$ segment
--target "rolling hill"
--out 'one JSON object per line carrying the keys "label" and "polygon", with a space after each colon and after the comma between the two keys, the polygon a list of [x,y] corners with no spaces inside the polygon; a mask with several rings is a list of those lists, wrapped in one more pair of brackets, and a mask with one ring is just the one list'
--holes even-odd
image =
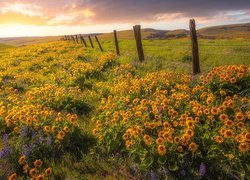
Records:
{"label": "rolling hill", "polygon": [[[250,23],[246,23],[244,24],[225,25],[203,28],[198,30],[198,35],[200,38],[209,39],[221,39],[244,38],[250,38]],[[170,30],[159,30],[153,29],[147,28],[149,29],[142,29],[142,38],[145,39],[169,39],[184,38],[189,36],[189,31],[184,29]],[[46,42],[50,42],[59,40],[62,37],[58,36],[48,36],[46,37],[29,37],[7,38],[0,38],[0,43],[5,44],[16,46],[20,46],[25,45],[42,43]],[[118,34],[119,39],[123,40],[126,39],[134,39],[134,35],[133,30],[125,30],[123,31],[119,31]],[[113,32],[109,33],[98,34],[99,38],[105,40],[114,38],[113,37]]]}
{"label": "rolling hill", "polygon": [[217,26],[205,28],[199,30],[198,33],[201,37],[207,38],[211,37],[216,38],[250,38],[250,23],[245,23],[247,24],[241,24],[227,25]]}
{"label": "rolling hill", "polygon": [[6,50],[7,49],[12,47],[12,46],[4,44],[1,44],[0,42],[0,53]]}
{"label": "rolling hill", "polygon": [[21,37],[5,38],[0,38],[0,42],[1,44],[5,44],[9,45],[18,46],[34,44],[49,42],[55,41],[60,39],[62,37],[58,36],[47,36],[45,37]]}
{"label": "rolling hill", "polygon": [[[185,37],[188,35],[188,31],[183,29],[175,30],[171,31],[167,30],[161,30],[151,29],[147,28],[149,29],[142,29],[142,38],[145,39],[163,39],[176,38],[180,38]],[[120,39],[133,39],[134,37],[134,35],[133,30],[127,30],[123,31],[119,31],[118,34]],[[100,38],[107,39],[113,38],[113,33],[105,33],[100,36]]]}
{"label": "rolling hill", "polygon": [[[204,28],[198,30],[198,35],[200,38],[209,39],[221,39],[242,38],[250,38],[250,23],[246,23],[247,24],[245,24],[223,25]],[[167,30],[146,29],[142,29],[142,38],[145,39],[167,39],[184,38],[189,36],[189,31],[184,29],[172,30],[173,31]],[[132,30],[126,30],[124,31],[119,31],[119,38],[122,39],[133,39],[134,35]],[[104,39],[109,39],[113,37],[113,33],[105,33],[107,34],[102,34],[100,37]]]}

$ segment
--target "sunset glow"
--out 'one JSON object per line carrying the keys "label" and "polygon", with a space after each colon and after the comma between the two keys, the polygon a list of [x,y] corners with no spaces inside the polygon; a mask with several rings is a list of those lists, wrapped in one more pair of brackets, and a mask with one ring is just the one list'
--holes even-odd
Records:
{"label": "sunset glow", "polygon": [[51,1],[46,0],[42,1],[28,0],[12,0],[8,1],[0,1],[0,37],[25,36],[38,36],[57,35],[81,33],[104,32],[108,32],[113,30],[130,29],[133,24],[140,24],[144,27],[163,29],[171,29],[188,28],[188,18],[196,18],[198,26],[198,28],[215,25],[250,22],[250,3],[243,1],[237,1],[237,6],[232,2],[231,4],[224,0],[219,3],[215,1],[207,3],[202,1],[194,8],[189,4],[193,3],[182,0],[177,2],[171,0],[167,1],[159,0],[146,1],[140,0],[135,2],[131,0],[125,1],[105,0],[101,1],[93,0],[76,0],[72,1],[60,0]]}

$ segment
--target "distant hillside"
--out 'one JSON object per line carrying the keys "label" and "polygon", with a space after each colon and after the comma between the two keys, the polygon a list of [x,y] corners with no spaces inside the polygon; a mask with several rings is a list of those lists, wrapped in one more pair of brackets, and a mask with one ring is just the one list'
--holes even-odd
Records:
{"label": "distant hillside", "polygon": [[[183,29],[170,31],[168,30],[164,30],[146,29],[142,29],[142,38],[145,39],[165,39],[178,38],[182,38],[187,36],[188,35],[188,31]],[[126,30],[124,31],[118,31],[119,39],[133,39],[134,37],[134,35],[133,30]],[[108,39],[113,38],[113,33],[106,33],[101,35],[100,34],[100,38],[104,39]]]}
{"label": "distant hillside", "polygon": [[204,38],[250,38],[250,23],[245,23],[247,24],[243,24],[227,25],[217,26],[200,29],[198,32],[199,35]]}
{"label": "distant hillside", "polygon": [[0,53],[6,49],[9,48],[13,47],[12,46],[4,44],[0,44]]}
{"label": "distant hillside", "polygon": [[[198,35],[200,38],[211,39],[235,38],[250,38],[250,23],[245,23],[247,24],[224,25],[220,26],[209,27],[201,29],[198,30]],[[169,39],[184,38],[189,36],[189,31],[184,29],[172,30],[161,30],[151,29],[147,28],[149,29],[142,29],[142,38],[145,39]],[[50,36],[46,37],[30,37],[8,38],[0,38],[0,43],[5,44],[16,46],[17,46],[42,43],[46,42],[50,42],[59,40],[62,36]],[[119,39],[134,39],[134,34],[132,29],[130,30],[119,31],[118,34]],[[111,33],[96,34],[100,37],[98,38],[105,40],[109,39],[113,39],[113,32]]]}
{"label": "distant hillside", "polygon": [[[250,23],[246,23],[248,24],[243,24],[227,25],[217,26],[200,29],[198,31],[198,36],[201,38],[213,39],[232,38],[250,38]],[[173,31],[165,30],[146,29],[142,29],[142,38],[145,39],[167,39],[184,38],[189,36],[189,31],[184,29],[172,30]],[[126,30],[124,31],[119,31],[118,34],[120,39],[133,39],[134,35],[132,30]],[[113,37],[113,33],[106,33],[108,34],[103,34],[99,37],[106,39],[114,38]]]}
{"label": "distant hillside", "polygon": [[10,45],[17,46],[33,44],[49,42],[56,41],[60,39],[62,37],[58,36],[48,36],[46,37],[21,37],[5,38],[0,38],[0,43]]}

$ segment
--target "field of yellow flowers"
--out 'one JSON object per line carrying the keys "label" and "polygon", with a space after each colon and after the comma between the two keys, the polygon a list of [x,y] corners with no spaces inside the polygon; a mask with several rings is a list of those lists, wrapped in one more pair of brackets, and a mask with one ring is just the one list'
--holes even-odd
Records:
{"label": "field of yellow flowers", "polygon": [[[178,74],[174,72],[150,72],[144,75],[137,66],[119,63],[116,57],[113,53],[96,54],[70,42],[57,42],[9,49],[0,53],[0,134],[2,138],[0,142],[0,179],[8,178],[13,179],[65,179],[70,178],[74,179],[88,178],[87,174],[92,174],[96,178],[104,177],[110,172],[99,165],[105,163],[115,165],[113,171],[125,166],[124,174],[112,178],[117,178],[121,176],[137,178],[161,179],[165,178],[190,179],[211,178],[246,179],[249,172],[249,157],[250,135],[249,125],[250,113],[249,103],[250,89],[250,67],[242,65],[229,65],[211,68],[209,73],[194,77],[187,74]],[[65,168],[70,169],[72,165],[75,174],[65,175]],[[65,154],[71,156],[65,160]],[[104,175],[97,171],[105,171]],[[88,161],[97,161],[98,166],[93,162]],[[63,165],[58,162],[66,161]],[[88,163],[84,164],[85,159]]]}

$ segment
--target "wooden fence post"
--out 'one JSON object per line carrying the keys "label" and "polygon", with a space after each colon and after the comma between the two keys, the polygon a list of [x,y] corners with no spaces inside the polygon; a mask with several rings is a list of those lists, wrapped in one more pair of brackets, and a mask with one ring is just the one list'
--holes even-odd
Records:
{"label": "wooden fence post", "polygon": [[94,46],[90,35],[88,35],[88,38],[90,42],[92,48],[94,48]]}
{"label": "wooden fence post", "polygon": [[71,36],[74,42],[76,42],[74,36]]}
{"label": "wooden fence post", "polygon": [[75,35],[76,39],[76,42],[79,43],[78,39],[78,35]]}
{"label": "wooden fence post", "polygon": [[193,75],[199,74],[200,72],[199,54],[198,43],[198,42],[196,30],[195,20],[194,19],[190,19],[190,35],[192,43],[192,59],[193,67],[192,65],[193,69]]}
{"label": "wooden fence post", "polygon": [[80,39],[85,46],[86,48],[87,46],[87,44],[83,36],[80,34],[79,37],[80,35]]}
{"label": "wooden fence post", "polygon": [[141,26],[139,25],[137,25],[133,27],[134,31],[135,38],[136,42],[137,48],[138,53],[139,61],[142,61],[140,62],[144,61],[144,55],[142,43],[141,36]]}
{"label": "wooden fence post", "polygon": [[101,51],[103,52],[103,49],[96,35],[95,34],[95,38],[98,44]]}
{"label": "wooden fence post", "polygon": [[118,31],[114,30],[114,36],[116,49],[117,56],[120,56],[119,44],[118,43],[117,32]]}

